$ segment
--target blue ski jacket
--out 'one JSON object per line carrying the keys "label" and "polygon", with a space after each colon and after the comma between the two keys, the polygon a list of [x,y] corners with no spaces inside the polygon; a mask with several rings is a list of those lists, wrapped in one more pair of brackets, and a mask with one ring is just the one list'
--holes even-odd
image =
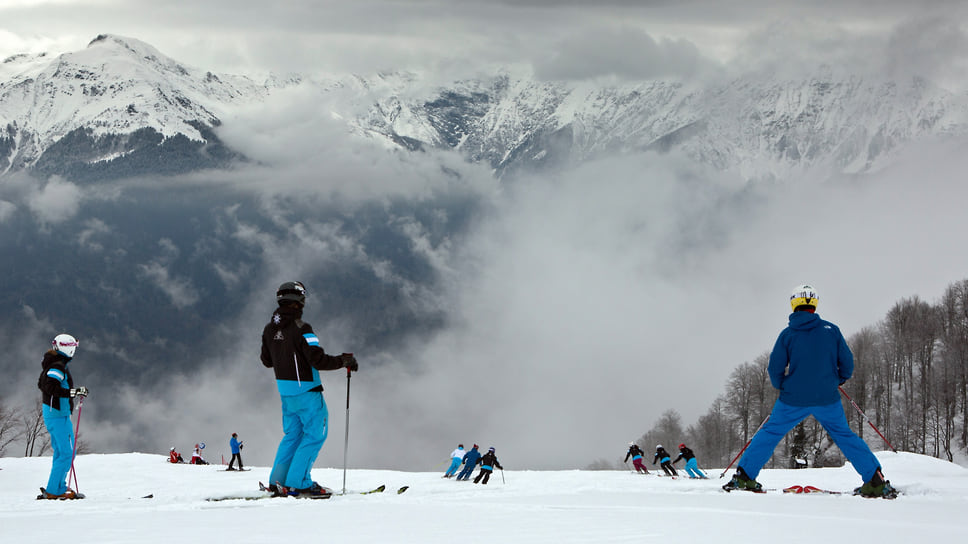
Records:
{"label": "blue ski jacket", "polygon": [[468,467],[474,468],[477,465],[481,457],[481,455],[477,448],[473,448],[466,453],[463,459],[464,464],[465,468]]}
{"label": "blue ski jacket", "polygon": [[240,454],[240,443],[236,437],[232,436],[230,439],[230,449],[232,454]]}
{"label": "blue ski jacket", "polygon": [[773,386],[780,391],[779,400],[791,406],[823,406],[838,402],[840,398],[838,387],[851,377],[853,370],[853,356],[839,328],[835,325],[820,318],[817,314],[806,311],[790,313],[788,326],[779,335],[769,358],[768,372]]}

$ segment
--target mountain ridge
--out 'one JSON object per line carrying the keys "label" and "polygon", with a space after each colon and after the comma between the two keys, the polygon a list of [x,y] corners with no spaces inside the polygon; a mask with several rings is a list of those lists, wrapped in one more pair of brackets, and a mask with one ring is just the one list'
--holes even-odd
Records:
{"label": "mountain ridge", "polygon": [[[537,81],[525,71],[505,69],[478,79],[455,81],[445,86],[427,84],[419,75],[402,72],[369,76],[347,75],[324,81],[302,76],[256,82],[247,77],[215,73],[185,66],[138,39],[100,34],[84,50],[58,55],[15,55],[3,61],[0,78],[0,174],[26,170],[73,179],[91,180],[156,173],[173,174],[207,168],[223,168],[246,157],[219,140],[218,129],[229,110],[260,104],[279,90],[297,84],[311,85],[323,104],[346,123],[348,132],[377,139],[411,152],[430,148],[455,150],[469,161],[487,163],[498,177],[572,164],[612,153],[677,152],[717,170],[732,171],[745,180],[778,179],[816,168],[847,173],[875,171],[899,149],[925,137],[968,134],[968,99],[915,77],[901,81],[855,76],[836,76],[825,68],[800,80],[760,75],[701,85],[659,80],[610,85],[582,82]],[[330,98],[338,89],[363,91],[351,107]]]}

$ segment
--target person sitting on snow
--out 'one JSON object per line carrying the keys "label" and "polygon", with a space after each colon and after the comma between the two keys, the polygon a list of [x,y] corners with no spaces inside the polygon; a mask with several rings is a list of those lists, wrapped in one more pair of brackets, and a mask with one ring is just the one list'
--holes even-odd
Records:
{"label": "person sitting on snow", "polygon": [[210,464],[203,459],[200,453],[200,445],[196,443],[190,463],[198,465],[205,465]]}
{"label": "person sitting on snow", "polygon": [[169,463],[185,463],[181,454],[177,452],[175,447],[170,447],[170,454]]}

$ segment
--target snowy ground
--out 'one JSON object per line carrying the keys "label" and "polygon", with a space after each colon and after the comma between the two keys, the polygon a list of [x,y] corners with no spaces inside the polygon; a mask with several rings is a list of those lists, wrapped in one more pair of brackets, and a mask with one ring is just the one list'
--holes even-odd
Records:
{"label": "snowy ground", "polygon": [[[963,542],[968,532],[968,469],[936,459],[912,454],[878,453],[886,475],[904,494],[895,501],[875,500],[843,495],[805,495],[725,493],[720,490],[722,469],[709,469],[710,480],[673,479],[615,471],[514,471],[496,472],[487,486],[441,479],[440,474],[351,469],[347,474],[347,495],[325,500],[274,499],[209,502],[206,498],[251,494],[268,475],[268,467],[254,467],[248,472],[223,472],[224,466],[171,465],[164,456],[143,454],[83,455],[76,460],[79,487],[88,499],[76,501],[39,501],[34,498],[47,479],[50,458],[0,458],[0,543],[40,542],[49,537],[95,543],[144,543],[283,542],[294,539],[324,542],[505,543],[714,542],[718,543],[797,542]],[[849,466],[842,468],[762,471],[759,479],[768,489],[807,484],[835,490],[850,490],[861,482]],[[314,479],[339,491],[342,487],[342,469],[314,469]],[[388,486],[384,494],[356,494],[381,484]],[[404,495],[393,492],[403,484],[411,487]]]}

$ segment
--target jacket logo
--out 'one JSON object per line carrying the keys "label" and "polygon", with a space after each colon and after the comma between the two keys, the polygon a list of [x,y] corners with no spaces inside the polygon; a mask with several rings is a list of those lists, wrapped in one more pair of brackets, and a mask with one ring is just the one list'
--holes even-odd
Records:
{"label": "jacket logo", "polygon": [[277,331],[274,336],[273,339],[274,340],[284,340],[284,337],[281,331]]}
{"label": "jacket logo", "polygon": [[281,323],[281,316],[278,314],[274,314],[272,318],[273,323],[277,325]]}

